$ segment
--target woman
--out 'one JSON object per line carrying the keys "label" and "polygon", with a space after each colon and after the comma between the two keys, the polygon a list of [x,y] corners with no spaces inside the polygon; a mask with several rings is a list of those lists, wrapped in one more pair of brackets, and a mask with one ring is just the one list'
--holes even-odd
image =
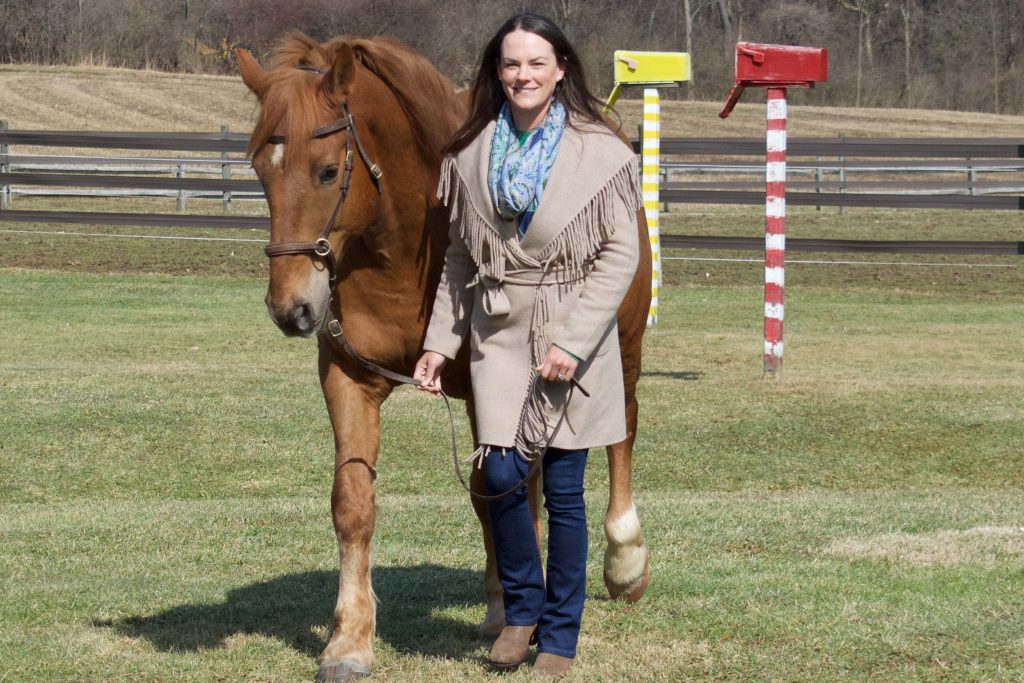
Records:
{"label": "woman", "polygon": [[587,531],[583,495],[584,467],[588,450],[625,439],[624,394],[615,314],[630,284],[638,260],[637,211],[641,203],[637,157],[601,119],[599,102],[588,92],[577,53],[553,21],[531,13],[510,18],[486,46],[472,90],[471,116],[447,148],[439,193],[451,208],[451,239],[416,375],[423,390],[440,392],[441,368],[456,355],[468,332],[471,345],[471,373],[480,458],[488,494],[499,494],[521,483],[533,458],[542,456],[543,490],[549,522],[546,586],[525,489],[488,504],[499,579],[504,591],[506,625],[490,651],[490,664],[505,669],[523,663],[533,638],[539,651],[531,673],[554,677],[567,673],[575,656],[586,588]]}

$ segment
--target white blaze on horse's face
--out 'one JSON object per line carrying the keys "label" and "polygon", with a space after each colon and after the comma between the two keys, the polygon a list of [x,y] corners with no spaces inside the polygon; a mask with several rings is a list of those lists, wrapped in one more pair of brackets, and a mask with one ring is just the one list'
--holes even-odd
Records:
{"label": "white blaze on horse's face", "polygon": [[276,168],[280,167],[284,157],[284,144],[275,144],[270,161],[272,167]]}

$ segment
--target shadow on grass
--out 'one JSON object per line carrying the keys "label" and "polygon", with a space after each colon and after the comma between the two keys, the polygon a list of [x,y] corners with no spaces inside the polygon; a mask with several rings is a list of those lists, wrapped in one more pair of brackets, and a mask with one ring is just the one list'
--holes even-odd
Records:
{"label": "shadow on grass", "polygon": [[[131,638],[145,638],[161,651],[196,651],[223,646],[225,640],[237,634],[261,634],[279,640],[301,653],[315,658],[327,643],[313,628],[330,625],[337,588],[337,571],[314,571],[286,575],[232,590],[224,602],[213,604],[185,604],[153,615],[94,621],[94,626],[112,628]],[[398,650],[428,656],[460,657],[477,650],[477,625],[437,615],[437,611],[447,607],[471,604],[482,599],[482,572],[431,565],[408,567],[379,567],[373,571],[374,589],[380,599],[377,616],[377,637]]]}

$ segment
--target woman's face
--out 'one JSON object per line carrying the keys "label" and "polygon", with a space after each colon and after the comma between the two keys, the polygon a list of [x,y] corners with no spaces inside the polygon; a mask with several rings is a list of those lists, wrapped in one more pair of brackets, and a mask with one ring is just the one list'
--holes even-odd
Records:
{"label": "woman's face", "polygon": [[542,122],[556,85],[564,76],[564,70],[560,65],[552,45],[545,39],[537,34],[522,30],[516,30],[506,35],[502,41],[498,69],[498,76],[509,104],[516,127],[521,130],[531,130],[539,126]]}

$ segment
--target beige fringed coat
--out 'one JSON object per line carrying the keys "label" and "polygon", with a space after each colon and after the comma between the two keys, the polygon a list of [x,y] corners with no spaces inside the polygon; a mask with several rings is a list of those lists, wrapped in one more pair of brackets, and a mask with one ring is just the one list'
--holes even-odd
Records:
{"label": "beige fringed coat", "polygon": [[[471,347],[471,373],[479,444],[524,448],[523,433],[536,433],[536,423],[528,428],[523,417],[531,376],[553,342],[583,360],[575,376],[591,397],[575,391],[551,445],[561,448],[590,448],[618,442],[625,438],[624,395],[616,320],[617,310],[631,282],[638,260],[636,212],[642,203],[636,155],[605,127],[577,122],[566,127],[542,199],[521,243],[518,238],[515,221],[502,219],[490,199],[487,176],[493,121],[467,148],[444,162],[438,194],[451,209],[451,239],[423,348],[454,358],[469,331]],[[540,394],[530,404],[541,408],[550,432],[562,412],[569,383],[540,381]]]}

